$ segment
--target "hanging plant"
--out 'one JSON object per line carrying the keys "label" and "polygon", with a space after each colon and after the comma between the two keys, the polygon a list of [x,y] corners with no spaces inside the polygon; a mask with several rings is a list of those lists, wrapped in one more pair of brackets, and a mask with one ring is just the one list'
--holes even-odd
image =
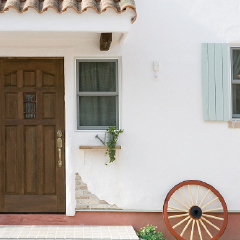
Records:
{"label": "hanging plant", "polygon": [[[124,131],[123,129],[117,130],[116,126],[111,126],[105,131],[110,134],[110,140],[106,142],[107,148],[105,155],[108,155],[109,157],[109,163],[111,163],[115,161],[116,159],[115,155],[116,151],[115,149],[116,147],[118,138],[120,133],[122,133]],[[106,164],[107,165],[108,161]]]}

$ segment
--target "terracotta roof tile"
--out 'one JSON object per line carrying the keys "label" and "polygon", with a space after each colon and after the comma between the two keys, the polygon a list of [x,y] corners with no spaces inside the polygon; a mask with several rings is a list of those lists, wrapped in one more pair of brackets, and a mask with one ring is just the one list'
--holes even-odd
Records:
{"label": "terracotta roof tile", "polygon": [[48,8],[52,8],[56,10],[56,12],[61,13],[65,11],[69,8],[73,8],[79,14],[85,11],[89,8],[94,9],[99,14],[106,11],[109,7],[113,9],[119,14],[123,12],[128,8],[132,9],[136,13],[132,20],[132,24],[136,19],[137,15],[136,11],[135,0],[119,0],[121,1],[113,0],[100,0],[102,1],[96,0],[43,0],[45,1],[37,0],[0,0],[0,13],[2,13],[10,8],[14,8],[20,13],[26,12],[29,8],[33,8],[39,13],[46,12]]}

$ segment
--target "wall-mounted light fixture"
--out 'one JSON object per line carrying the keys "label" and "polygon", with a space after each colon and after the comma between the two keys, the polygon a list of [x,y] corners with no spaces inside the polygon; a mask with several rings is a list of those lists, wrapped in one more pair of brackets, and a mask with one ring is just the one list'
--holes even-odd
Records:
{"label": "wall-mounted light fixture", "polygon": [[159,66],[159,62],[158,61],[154,61],[153,63],[154,77],[157,78],[158,76]]}

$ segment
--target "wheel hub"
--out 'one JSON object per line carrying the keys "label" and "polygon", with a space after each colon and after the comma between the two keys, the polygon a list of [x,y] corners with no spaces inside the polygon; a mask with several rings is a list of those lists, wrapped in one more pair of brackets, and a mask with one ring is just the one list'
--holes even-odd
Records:
{"label": "wheel hub", "polygon": [[201,208],[197,206],[193,206],[189,211],[191,217],[195,219],[197,219],[201,218],[202,214],[202,212]]}

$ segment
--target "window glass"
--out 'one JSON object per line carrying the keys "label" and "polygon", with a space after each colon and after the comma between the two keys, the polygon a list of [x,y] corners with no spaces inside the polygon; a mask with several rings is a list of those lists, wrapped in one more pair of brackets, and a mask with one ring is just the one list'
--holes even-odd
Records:
{"label": "window glass", "polygon": [[80,126],[116,126],[116,97],[109,97],[106,96],[102,97],[79,97],[79,105],[80,119],[79,117],[80,122]]}
{"label": "window glass", "polygon": [[27,119],[35,119],[36,115],[36,94],[34,93],[24,93],[24,97],[23,101],[24,105],[24,118]]}
{"label": "window glass", "polygon": [[79,91],[82,92],[115,92],[116,90],[116,62],[79,62]]}
{"label": "window glass", "polygon": [[240,50],[233,50],[232,58],[233,62],[233,79],[240,79]]}
{"label": "window glass", "polygon": [[232,91],[233,107],[233,114],[240,114],[240,85],[238,84],[233,84],[232,87]]}

